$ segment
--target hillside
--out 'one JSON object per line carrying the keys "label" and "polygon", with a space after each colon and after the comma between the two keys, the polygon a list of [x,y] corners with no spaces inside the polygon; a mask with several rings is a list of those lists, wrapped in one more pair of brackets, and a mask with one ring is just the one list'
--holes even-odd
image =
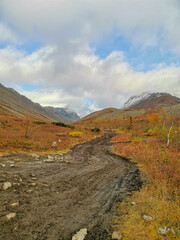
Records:
{"label": "hillside", "polygon": [[[21,117],[30,117],[39,120],[50,121],[54,120],[55,121],[60,121],[68,123],[74,120],[79,119],[77,114],[73,112],[71,113],[66,111],[68,110],[61,108],[61,110],[59,113],[59,107],[56,111],[56,108],[50,107],[42,107],[40,104],[32,102],[31,100],[24,96],[18,93],[18,92],[11,88],[7,88],[0,84],[0,114],[6,114]],[[72,119],[71,117],[72,114]]]}
{"label": "hillside", "polygon": [[158,109],[164,107],[172,106],[178,104],[180,104],[180,99],[167,93],[145,93],[137,96],[133,96],[124,104],[123,108],[126,109]]}

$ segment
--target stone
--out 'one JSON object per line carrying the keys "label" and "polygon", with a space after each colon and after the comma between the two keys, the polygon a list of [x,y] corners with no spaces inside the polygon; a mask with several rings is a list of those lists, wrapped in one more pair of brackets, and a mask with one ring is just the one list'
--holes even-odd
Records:
{"label": "stone", "polygon": [[6,215],[7,220],[11,220],[11,219],[16,217],[16,213],[10,213]]}
{"label": "stone", "polygon": [[3,186],[3,190],[7,190],[8,188],[12,187],[12,184],[9,182],[5,182]]}
{"label": "stone", "polygon": [[157,232],[158,232],[159,235],[163,235],[164,236],[168,233],[170,229],[168,229],[165,227],[163,228],[159,228]]}
{"label": "stone", "polygon": [[83,229],[82,229],[78,232],[72,237],[72,240],[84,240],[87,234],[87,229],[85,228]]}
{"label": "stone", "polygon": [[57,146],[57,142],[55,140],[52,144],[52,147],[56,147]]}
{"label": "stone", "polygon": [[143,219],[147,221],[152,221],[152,217],[147,215],[143,215]]}
{"label": "stone", "polygon": [[131,204],[132,206],[136,204],[135,202],[131,202]]}
{"label": "stone", "polygon": [[10,167],[13,168],[15,167],[15,164],[10,164]]}
{"label": "stone", "polygon": [[19,202],[13,202],[15,203],[11,203],[10,206],[13,208],[15,208],[19,206]]}
{"label": "stone", "polygon": [[52,159],[45,159],[44,162],[47,163],[53,163],[55,161]]}
{"label": "stone", "polygon": [[33,152],[32,157],[37,158],[38,158],[40,157],[36,154],[34,153]]}
{"label": "stone", "polygon": [[2,163],[1,164],[2,167],[6,167],[6,165]]}
{"label": "stone", "polygon": [[112,239],[121,240],[122,238],[122,234],[120,232],[114,231],[112,235]]}
{"label": "stone", "polygon": [[30,183],[30,186],[36,186],[36,183]]}
{"label": "stone", "polygon": [[63,141],[61,139],[57,139],[59,140],[57,141],[61,143]]}
{"label": "stone", "polygon": [[33,173],[31,173],[30,175],[31,177],[35,177],[37,176]]}

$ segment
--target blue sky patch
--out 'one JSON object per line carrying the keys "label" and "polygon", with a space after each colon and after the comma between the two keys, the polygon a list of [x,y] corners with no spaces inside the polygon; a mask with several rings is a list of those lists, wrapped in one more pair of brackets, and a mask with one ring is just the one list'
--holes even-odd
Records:
{"label": "blue sky patch", "polygon": [[19,86],[23,89],[22,90],[26,91],[30,91],[28,92],[41,88],[41,85],[36,84],[38,85],[30,84],[24,84],[26,83],[22,84]]}
{"label": "blue sky patch", "polygon": [[113,37],[109,35],[105,37],[99,42],[91,44],[91,46],[94,50],[96,55],[102,59],[105,59],[111,52],[115,51],[119,51],[123,52],[127,62],[129,63],[134,70],[146,72],[154,68],[154,66],[160,64],[164,64],[168,65],[173,64],[180,65],[180,58],[177,58],[174,54],[167,50],[163,49],[163,50],[158,47],[159,46],[148,47],[144,49],[142,47],[137,45],[133,45],[129,40],[124,37],[120,36],[116,37],[117,36]]}

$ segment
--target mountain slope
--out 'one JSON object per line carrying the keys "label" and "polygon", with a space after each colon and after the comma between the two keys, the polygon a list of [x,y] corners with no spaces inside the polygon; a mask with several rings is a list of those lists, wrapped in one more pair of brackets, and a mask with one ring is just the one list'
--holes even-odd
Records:
{"label": "mountain slope", "polygon": [[56,106],[56,108],[49,106],[48,107],[44,107],[47,111],[53,114],[57,114],[56,115],[65,117],[69,122],[72,121],[76,121],[80,119],[80,118],[77,113],[73,111],[67,106],[64,108],[57,108]]}
{"label": "mountain slope", "polygon": [[145,93],[143,94],[138,96],[134,96],[132,97],[124,104],[123,109],[158,109],[164,107],[175,105],[180,103],[180,99],[167,93]]}
{"label": "mountain slope", "polygon": [[40,104],[32,102],[31,100],[15,91],[14,89],[4,87],[1,83],[0,86],[0,114],[8,114],[20,117],[30,117],[35,119],[42,120],[52,121],[52,120],[56,121],[60,121],[64,122],[69,123],[74,118],[74,114],[71,120],[70,114],[67,118],[65,115],[58,113],[58,111],[51,111],[47,108],[46,107],[42,107]]}

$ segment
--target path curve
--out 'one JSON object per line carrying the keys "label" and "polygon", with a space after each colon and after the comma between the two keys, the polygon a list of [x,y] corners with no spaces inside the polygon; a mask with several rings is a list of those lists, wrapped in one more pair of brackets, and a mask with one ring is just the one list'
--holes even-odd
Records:
{"label": "path curve", "polygon": [[[111,147],[110,140],[115,134],[111,132],[106,132],[103,136],[85,143],[75,146],[70,153],[63,156],[59,155],[55,155],[47,160],[42,157],[37,160],[25,155],[18,155],[23,161],[13,161],[18,156],[16,155],[8,156],[9,162],[4,158],[0,158],[0,189],[0,202],[2,203],[0,207],[0,239],[7,240],[31,240],[35,239],[40,240],[69,240],[78,231],[84,228],[88,228],[88,233],[85,239],[106,239],[110,228],[110,222],[115,210],[117,201],[121,201],[126,196],[128,191],[138,189],[141,184],[139,176],[139,172],[134,164],[116,155],[109,153]],[[8,222],[5,216],[11,212],[15,212],[16,216]],[[3,184],[9,180],[13,186],[3,191]],[[14,207],[10,204],[18,202],[18,206]]]}

